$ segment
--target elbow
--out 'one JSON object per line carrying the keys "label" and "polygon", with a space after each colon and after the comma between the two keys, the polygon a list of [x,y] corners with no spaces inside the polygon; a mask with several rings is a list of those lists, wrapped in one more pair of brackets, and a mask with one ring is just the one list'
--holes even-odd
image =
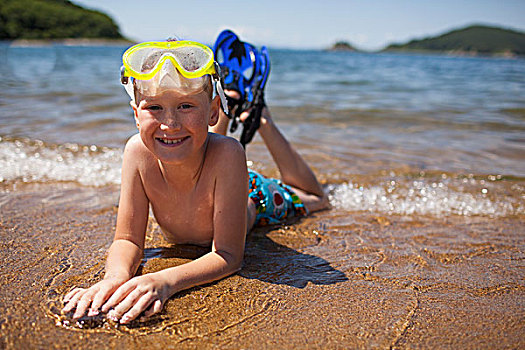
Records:
{"label": "elbow", "polygon": [[238,257],[231,256],[231,260],[228,261],[228,266],[231,274],[233,274],[241,270],[243,261],[243,257],[242,255]]}
{"label": "elbow", "polygon": [[236,262],[232,264],[232,273],[235,273],[241,270],[243,261],[242,256],[241,258],[236,261]]}
{"label": "elbow", "polygon": [[239,271],[242,267],[243,257],[243,253],[239,254],[233,254],[229,252],[219,250],[215,252],[217,254],[223,259],[226,264],[225,269],[226,274],[228,275],[233,274]]}

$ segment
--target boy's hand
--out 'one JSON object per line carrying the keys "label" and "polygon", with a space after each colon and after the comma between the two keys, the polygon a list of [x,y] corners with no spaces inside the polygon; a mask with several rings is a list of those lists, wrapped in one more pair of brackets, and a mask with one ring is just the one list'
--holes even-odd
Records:
{"label": "boy's hand", "polygon": [[115,290],[125,282],[125,280],[108,278],[110,279],[105,279],[97,283],[88,289],[80,288],[75,288],[64,297],[63,301],[66,304],[62,310],[63,313],[67,313],[76,308],[73,318],[76,319],[82,317],[89,308],[88,316],[96,316],[99,312],[100,308]]}
{"label": "boy's hand", "polygon": [[[265,106],[262,111],[261,116],[261,125],[263,125],[272,120],[271,115],[268,108]],[[241,113],[241,114],[239,117],[240,121],[243,122],[248,118],[252,109],[253,108],[251,108],[247,110]]]}
{"label": "boy's hand", "polygon": [[147,318],[161,311],[165,302],[170,296],[167,285],[158,273],[152,273],[136,277],[128,281],[119,287],[106,303],[102,307],[102,312],[108,312],[108,317],[123,324],[128,323],[136,318],[143,313],[143,317]]}

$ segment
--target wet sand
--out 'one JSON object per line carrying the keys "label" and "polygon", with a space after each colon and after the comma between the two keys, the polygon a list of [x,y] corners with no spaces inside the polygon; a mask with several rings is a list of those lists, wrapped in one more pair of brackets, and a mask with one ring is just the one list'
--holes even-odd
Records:
{"label": "wet sand", "polygon": [[[163,312],[148,322],[119,326],[103,319],[85,319],[76,325],[58,312],[62,295],[74,286],[88,286],[102,277],[106,251],[111,242],[115,223],[118,187],[89,188],[71,184],[32,184],[19,187],[14,191],[0,193],[0,228],[2,253],[0,263],[0,348],[13,349],[40,348],[154,348],[441,348],[525,348],[525,227],[523,215],[494,219],[487,217],[469,217],[379,216],[367,213],[348,213],[334,209],[320,213],[288,226],[257,229],[248,236],[243,270],[226,279],[177,294],[168,301]],[[143,273],[183,263],[204,253],[204,249],[188,246],[170,246],[163,239],[155,222],[149,226]]]}

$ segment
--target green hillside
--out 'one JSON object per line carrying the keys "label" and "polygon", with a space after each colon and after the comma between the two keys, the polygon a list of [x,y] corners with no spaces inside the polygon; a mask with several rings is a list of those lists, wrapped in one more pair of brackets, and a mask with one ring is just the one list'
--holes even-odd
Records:
{"label": "green hillside", "polygon": [[327,50],[332,51],[349,51],[354,52],[358,50],[346,41],[339,41],[334,44]]}
{"label": "green hillside", "polygon": [[97,11],[85,9],[66,0],[0,0],[0,40],[29,39],[55,39],[76,38],[123,39],[118,27],[108,15]]}
{"label": "green hillside", "polygon": [[525,33],[494,27],[475,25],[449,32],[439,36],[427,38],[420,40],[413,40],[404,44],[393,44],[384,49],[384,51],[420,51],[451,52],[486,55],[502,54],[509,55],[525,55]]}

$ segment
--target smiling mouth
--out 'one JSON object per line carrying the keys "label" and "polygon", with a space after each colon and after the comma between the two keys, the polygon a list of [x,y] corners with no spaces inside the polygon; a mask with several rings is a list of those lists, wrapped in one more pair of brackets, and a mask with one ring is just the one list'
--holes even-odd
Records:
{"label": "smiling mouth", "polygon": [[160,138],[159,137],[155,139],[162,143],[166,145],[175,145],[179,144],[183,142],[190,137],[188,136],[185,137],[176,139]]}

